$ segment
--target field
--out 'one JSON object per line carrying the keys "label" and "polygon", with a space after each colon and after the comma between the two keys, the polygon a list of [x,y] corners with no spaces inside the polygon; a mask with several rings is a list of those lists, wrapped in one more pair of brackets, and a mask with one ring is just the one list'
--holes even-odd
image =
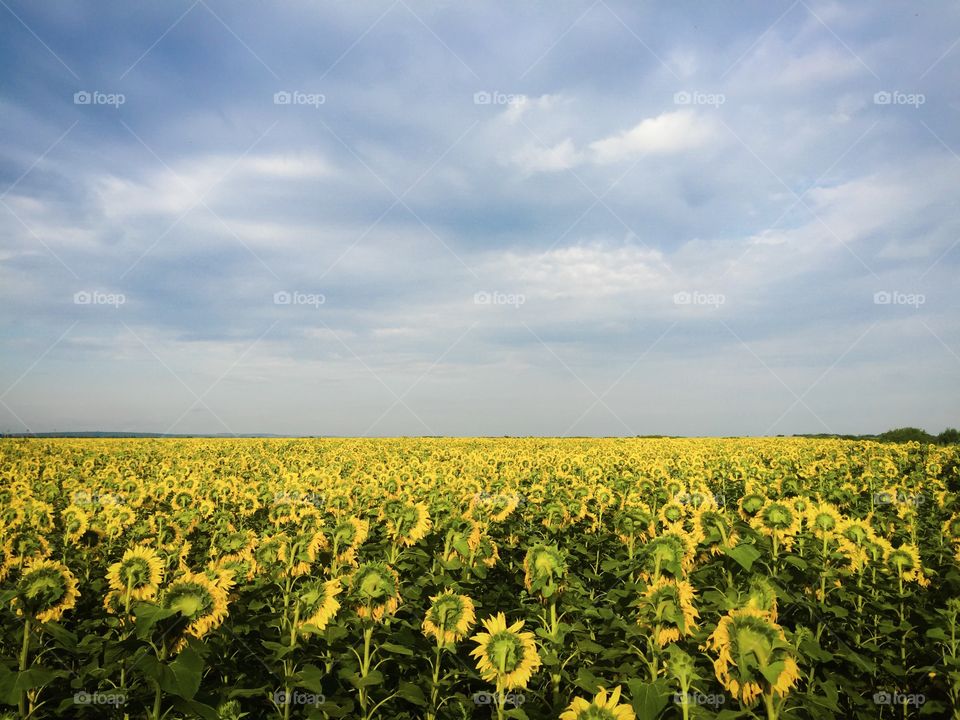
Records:
{"label": "field", "polygon": [[960,517],[958,447],[803,439],[709,439],[67,440],[0,440],[0,608],[0,718],[562,718],[849,718],[960,717]]}

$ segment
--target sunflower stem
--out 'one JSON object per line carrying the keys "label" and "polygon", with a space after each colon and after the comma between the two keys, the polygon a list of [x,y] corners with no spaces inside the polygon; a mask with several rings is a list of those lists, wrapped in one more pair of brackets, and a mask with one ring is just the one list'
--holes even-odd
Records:
{"label": "sunflower stem", "polygon": [[778,714],[772,692],[763,694],[764,703],[766,710],[768,720],[777,720]]}
{"label": "sunflower stem", "polygon": [[[25,672],[28,666],[30,631],[30,619],[28,615],[25,619],[23,628],[22,643],[21,651],[19,661],[19,669],[20,673]],[[26,690],[22,689],[19,692],[18,704],[21,718],[28,718],[27,709],[27,699]]]}

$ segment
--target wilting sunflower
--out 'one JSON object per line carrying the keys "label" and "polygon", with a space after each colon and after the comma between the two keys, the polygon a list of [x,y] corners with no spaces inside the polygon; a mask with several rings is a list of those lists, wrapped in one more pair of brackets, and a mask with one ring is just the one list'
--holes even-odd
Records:
{"label": "wilting sunflower", "polygon": [[617,685],[608,696],[606,689],[601,687],[592,701],[581,698],[575,698],[564,712],[559,716],[560,720],[635,720],[635,713],[629,704],[619,704],[621,688]]}
{"label": "wilting sunflower", "polygon": [[340,608],[340,603],[336,600],[336,596],[341,593],[342,589],[340,578],[335,578],[327,581],[314,580],[305,585],[300,591],[298,597],[299,627],[311,626],[322,632]]}
{"label": "wilting sunflower", "polygon": [[371,619],[375,622],[382,622],[386,617],[395,614],[400,602],[400,584],[399,577],[393,568],[383,562],[371,562],[360,565],[351,577],[351,593],[355,606],[355,610],[358,616]]}
{"label": "wilting sunflower", "polygon": [[643,548],[643,570],[641,574],[644,578],[656,580],[665,573],[674,578],[680,578],[692,569],[695,557],[695,547],[688,533],[674,530],[668,530],[649,541]]}
{"label": "wilting sunflower", "polygon": [[909,544],[904,544],[897,548],[888,547],[884,553],[884,561],[888,569],[904,581],[915,582],[922,587],[927,587],[929,582],[924,575],[917,546]]}
{"label": "wilting sunflower", "polygon": [[681,637],[692,635],[696,628],[696,619],[700,616],[693,604],[694,590],[690,582],[667,578],[660,578],[647,588],[641,598],[638,623],[652,632],[654,641],[661,647],[680,640]]}
{"label": "wilting sunflower", "polygon": [[745,705],[751,705],[762,695],[785,697],[799,678],[799,669],[792,654],[792,646],[787,642],[781,627],[774,622],[768,613],[752,608],[733,609],[722,617],[712,635],[708,638],[705,648],[715,652],[714,669],[717,678],[723,686]]}
{"label": "wilting sunflower", "polygon": [[525,575],[524,584],[529,592],[540,594],[544,599],[553,596],[561,589],[567,570],[565,555],[557,545],[538,544],[530,548],[526,553],[523,564]]}
{"label": "wilting sunflower", "polygon": [[503,612],[482,621],[487,632],[476,633],[471,639],[479,644],[470,654],[477,659],[477,668],[485,681],[495,683],[499,691],[525,688],[534,672],[540,667],[541,663],[534,641],[533,633],[521,631],[524,625],[523,621],[519,621],[508,627]]}
{"label": "wilting sunflower", "polygon": [[447,645],[463,639],[475,622],[475,611],[473,602],[468,596],[456,594],[451,590],[447,590],[439,595],[431,597],[431,605],[422,624],[424,634],[428,637],[433,636],[439,645]]}
{"label": "wilting sunflower", "polygon": [[[184,633],[199,639],[220,625],[227,616],[227,592],[217,585],[206,574],[187,572],[167,586],[162,594],[161,603],[164,608],[178,611],[189,623]],[[186,639],[182,639],[177,648],[183,647]]]}
{"label": "wilting sunflower", "polygon": [[119,593],[125,598],[129,587],[129,596],[131,600],[146,600],[154,597],[162,581],[163,573],[163,564],[161,558],[154,549],[144,546],[136,546],[125,551],[121,560],[111,565],[108,570],[107,577],[110,589]]}
{"label": "wilting sunflower", "polygon": [[77,580],[67,567],[59,562],[41,559],[34,559],[27,564],[15,588],[16,593],[13,603],[18,615],[26,615],[42,622],[59,620],[66,610],[74,608],[79,595]]}
{"label": "wilting sunflower", "polygon": [[332,543],[334,555],[339,562],[353,563],[358,548],[366,541],[369,531],[369,521],[355,517],[349,517],[337,524],[332,533]]}
{"label": "wilting sunflower", "polygon": [[393,541],[403,546],[411,546],[427,535],[432,526],[432,522],[426,505],[422,503],[406,503],[397,511],[387,516],[386,520],[387,530],[389,535]]}
{"label": "wilting sunflower", "polygon": [[777,601],[776,588],[772,582],[768,577],[761,575],[756,575],[751,578],[746,599],[746,607],[752,608],[767,613],[773,622],[777,620]]}

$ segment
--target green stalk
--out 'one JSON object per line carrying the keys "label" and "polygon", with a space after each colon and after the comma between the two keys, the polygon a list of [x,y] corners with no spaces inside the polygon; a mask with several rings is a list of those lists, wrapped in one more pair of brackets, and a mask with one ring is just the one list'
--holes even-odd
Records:
{"label": "green stalk", "polygon": [[[27,616],[24,623],[22,637],[22,646],[19,661],[19,667],[20,673],[26,672],[28,666],[30,631],[30,618]],[[27,699],[26,690],[22,689],[19,692],[18,705],[21,718],[28,718],[27,707]]]}

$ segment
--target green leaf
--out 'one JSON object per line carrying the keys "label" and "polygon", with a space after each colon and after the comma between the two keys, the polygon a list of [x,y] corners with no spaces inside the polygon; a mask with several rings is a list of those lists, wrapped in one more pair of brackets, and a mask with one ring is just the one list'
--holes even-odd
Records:
{"label": "green leaf", "polygon": [[188,647],[182,651],[172,663],[165,667],[161,680],[161,689],[169,693],[191,701],[199,688],[202,678],[203,660],[193,649]]}
{"label": "green leaf", "polygon": [[633,708],[639,720],[655,720],[667,706],[670,700],[670,689],[667,681],[661,680],[651,683],[647,683],[637,680],[632,680],[628,682]]}
{"label": "green leaf", "polygon": [[389,643],[380,643],[378,647],[392,653],[408,656],[414,655],[413,650],[405,646]]}
{"label": "green leaf", "polygon": [[298,686],[302,687],[316,694],[323,694],[322,682],[325,677],[325,673],[319,668],[312,664],[306,664],[298,673],[299,677]]}
{"label": "green leaf", "polygon": [[354,685],[358,688],[375,686],[383,683],[384,677],[380,671],[375,670],[372,671],[364,678],[357,676]]}
{"label": "green leaf", "polygon": [[749,571],[755,561],[761,557],[761,553],[751,544],[741,544],[734,548],[729,548],[725,550],[725,554],[734,560],[746,570]]}
{"label": "green leaf", "polygon": [[413,683],[402,681],[399,683],[398,695],[406,700],[419,706],[425,706],[427,701],[420,687]]}

